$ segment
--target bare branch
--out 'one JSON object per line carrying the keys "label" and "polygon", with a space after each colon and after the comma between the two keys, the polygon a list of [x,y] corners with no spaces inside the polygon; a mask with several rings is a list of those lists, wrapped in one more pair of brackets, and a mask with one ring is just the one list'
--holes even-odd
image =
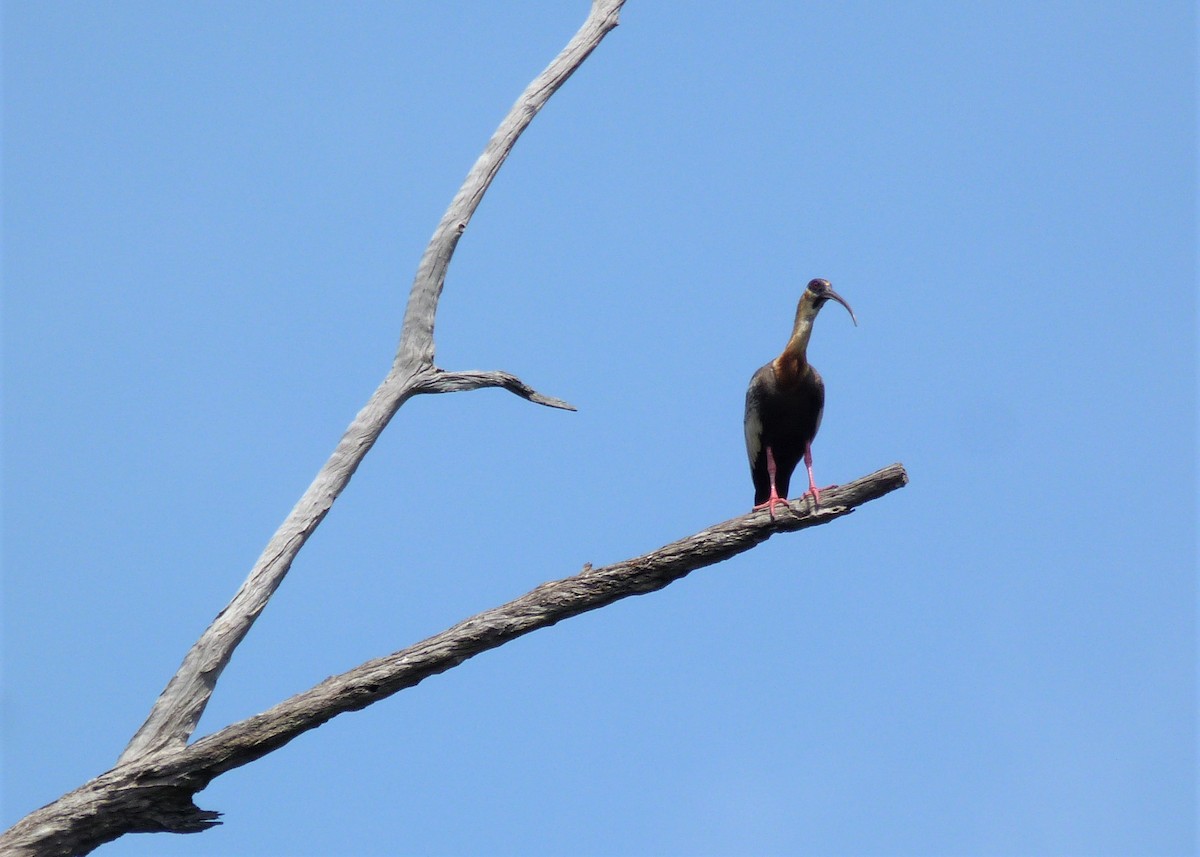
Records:
{"label": "bare branch", "polygon": [[401,343],[396,359],[396,365],[432,365],[434,358],[433,330],[437,304],[443,287],[450,259],[458,240],[473,216],[485,192],[521,134],[554,93],[586,59],[607,33],[617,26],[623,0],[593,0],[591,13],[581,28],[564,49],[522,93],[490,140],[441,220],[419,264],[404,318]]}
{"label": "bare branch", "polygon": [[[263,551],[240,590],[195,643],[118,760],[120,765],[165,748],[182,747],[193,733],[224,667],[291,567],[297,554],[328,512],[395,413],[414,393],[439,391],[433,366],[433,329],[438,300],[455,247],[488,187],[520,136],[536,114],[616,24],[623,0],[596,0],[586,21],[559,56],[530,84],[505,117],[444,214],[420,262],[407,307],[399,345],[392,369],[347,429],[334,452]],[[566,403],[536,393],[514,377],[493,373],[496,382],[469,383],[470,373],[457,373],[461,390],[500,385],[539,404],[571,409]]]}
{"label": "bare branch", "polygon": [[747,551],[774,535],[828,523],[852,512],[854,508],[904,486],[908,480],[904,468],[897,463],[848,484],[823,491],[822,505],[814,510],[807,499],[790,502],[788,514],[771,519],[766,511],[753,512],[711,527],[639,557],[600,568],[587,567],[573,577],[542,584],[520,598],[477,615],[415,645],[326,680],[264,712],[230,726],[181,749],[151,755],[111,770],[53,803],[27,816],[0,838],[0,853],[37,855],[85,853],[98,845],[132,831],[193,832],[215,824],[217,813],[197,809],[190,798],[220,774],[256,760],[343,712],[358,710],[453,667],[474,656],[536,630],[627,597],[658,590],[696,570]]}
{"label": "bare branch", "polygon": [[450,372],[438,369],[431,375],[425,375],[419,393],[440,393],[472,390],[488,387],[501,387],[532,402],[550,407],[572,411],[577,410],[574,406],[560,399],[541,394],[511,374],[500,371],[468,371]]}
{"label": "bare branch", "polygon": [[544,583],[520,598],[479,614],[413,646],[328,679],[307,692],[295,696],[266,711],[195,742],[184,754],[194,753],[200,767],[210,778],[270,752],[298,735],[346,711],[357,710],[451,668],[476,655],[544,627],[632,596],[656,591],[701,568],[710,566],[753,548],[779,532],[792,532],[829,523],[852,512],[854,508],[906,485],[909,479],[902,465],[895,464],[850,483],[823,491],[821,505],[814,509],[808,499],[789,502],[789,513],[772,520],[765,510],[750,513],[713,526],[641,556],[599,568],[586,567],[576,576]]}

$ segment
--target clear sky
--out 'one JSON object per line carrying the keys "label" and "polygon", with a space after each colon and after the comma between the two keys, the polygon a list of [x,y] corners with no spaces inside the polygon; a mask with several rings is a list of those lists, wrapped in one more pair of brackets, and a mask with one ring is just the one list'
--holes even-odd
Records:
{"label": "clear sky", "polygon": [[[543,630],[307,735],[261,761],[223,776],[197,798],[226,822],[201,836],[130,836],[101,852],[116,855],[1184,855],[1196,848],[1197,581],[1196,9],[1187,2],[628,2],[621,23],[522,138],[457,249],[437,322],[438,361],[447,368],[504,369],[580,408],[575,414],[537,407],[499,390],[416,399],[402,408],[226,670],[198,733],[202,735],[578,568],[631,557],[749,509],[752,497],[740,426],[747,379],[783,347],[804,282],[825,276],[857,311],[859,328],[835,306],[819,318],[809,355],[827,381],[827,410],[814,455],[822,485],[903,461],[912,484],[825,528],[785,536],[670,587]],[[504,112],[584,20],[585,2],[3,3],[4,521],[3,826],[110,767],[197,635],[225,603],[390,363],[414,266],[438,218]]]}

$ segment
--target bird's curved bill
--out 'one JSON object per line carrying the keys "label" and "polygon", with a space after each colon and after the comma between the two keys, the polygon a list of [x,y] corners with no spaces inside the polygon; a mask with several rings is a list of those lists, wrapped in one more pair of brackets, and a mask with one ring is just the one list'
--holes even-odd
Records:
{"label": "bird's curved bill", "polygon": [[839,303],[846,308],[850,315],[855,326],[857,326],[857,320],[853,310],[845,299],[831,289],[827,290],[827,296],[831,299]]}

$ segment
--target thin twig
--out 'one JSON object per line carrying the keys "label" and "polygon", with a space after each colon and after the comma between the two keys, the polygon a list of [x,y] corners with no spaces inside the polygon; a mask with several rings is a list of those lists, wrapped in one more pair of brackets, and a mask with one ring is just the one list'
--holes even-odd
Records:
{"label": "thin twig", "polygon": [[465,371],[451,372],[436,370],[434,374],[425,378],[421,392],[434,393],[465,391],[489,387],[500,387],[532,402],[550,407],[572,411],[577,410],[574,406],[560,399],[539,393],[511,374],[500,371]]}

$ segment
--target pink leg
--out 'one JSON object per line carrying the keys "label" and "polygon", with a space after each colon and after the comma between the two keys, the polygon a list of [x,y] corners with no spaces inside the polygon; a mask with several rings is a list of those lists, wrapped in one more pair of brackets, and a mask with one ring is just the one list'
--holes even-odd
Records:
{"label": "pink leg", "polygon": [[814,503],[814,507],[819,501],[819,490],[816,486],[812,466],[811,444],[807,444],[805,450],[804,458],[809,482],[809,492],[813,495]]}
{"label": "pink leg", "polygon": [[[767,465],[770,483],[770,495],[767,501],[754,507],[754,511],[765,507],[768,509],[771,519],[774,520],[774,509],[775,505],[780,504],[787,505],[787,500],[778,495],[776,487],[776,466],[771,447],[769,445],[766,449]],[[811,478],[811,468],[810,470],[810,480]]]}
{"label": "pink leg", "polygon": [[819,502],[821,490],[837,487],[836,485],[826,486],[826,489],[818,489],[816,486],[812,466],[811,444],[806,446],[804,458],[809,481],[809,491],[805,494],[811,494],[813,497],[813,506],[816,507]]}

